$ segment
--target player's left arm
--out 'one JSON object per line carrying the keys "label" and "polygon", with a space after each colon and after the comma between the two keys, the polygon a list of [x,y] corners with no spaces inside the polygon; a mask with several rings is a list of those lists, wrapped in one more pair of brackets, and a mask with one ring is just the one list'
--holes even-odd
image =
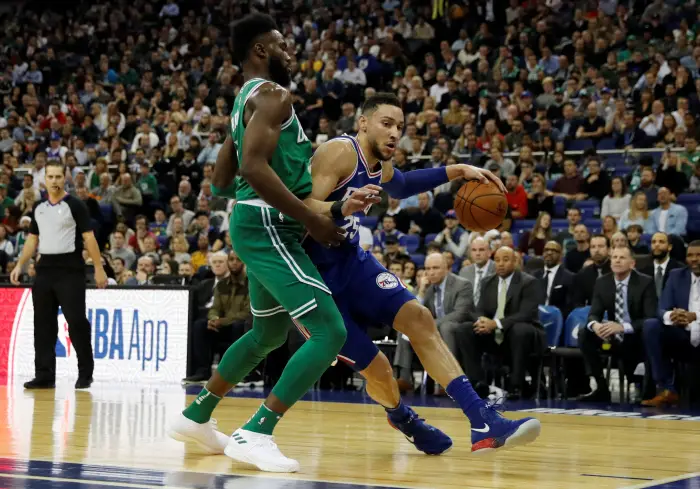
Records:
{"label": "player's left arm", "polygon": [[230,134],[228,134],[217,156],[212,176],[211,185],[212,195],[219,197],[235,198],[236,184],[234,180],[238,170],[238,157]]}
{"label": "player's left arm", "polygon": [[[332,140],[321,145],[316,151],[311,161],[311,172],[313,185],[311,194],[303,202],[315,212],[329,216],[333,215],[331,211],[336,202],[327,202],[326,200],[340,182],[352,173],[356,160],[356,155],[352,147],[341,140]],[[359,190],[354,192],[352,196],[343,203],[342,211],[343,215],[347,216],[359,211],[368,205],[380,201],[379,194],[381,187],[373,185],[368,185]]]}
{"label": "player's left arm", "polygon": [[506,190],[501,180],[488,170],[478,168],[470,165],[460,164],[443,167],[414,170],[403,173],[388,162],[382,164],[382,187],[394,198],[402,199],[431,190],[449,181],[461,178],[468,180],[477,180],[485,184],[492,182],[505,194]]}

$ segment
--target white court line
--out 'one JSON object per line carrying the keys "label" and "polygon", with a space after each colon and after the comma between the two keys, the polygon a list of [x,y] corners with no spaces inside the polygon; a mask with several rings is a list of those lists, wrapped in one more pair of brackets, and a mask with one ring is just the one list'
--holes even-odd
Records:
{"label": "white court line", "polygon": [[668,483],[673,482],[679,481],[696,477],[700,477],[700,472],[695,473],[690,473],[672,477],[651,481],[636,485],[630,486],[626,486],[619,489],[639,489],[655,487]]}
{"label": "white court line", "polygon": [[85,479],[78,479],[42,476],[36,476],[20,474],[1,473],[0,477],[11,479],[34,480],[50,481],[55,482],[82,484],[102,485],[106,486],[132,488],[135,489],[152,489],[157,486],[160,489],[191,489],[191,487],[173,486],[160,485],[156,486],[123,482],[119,482]]}

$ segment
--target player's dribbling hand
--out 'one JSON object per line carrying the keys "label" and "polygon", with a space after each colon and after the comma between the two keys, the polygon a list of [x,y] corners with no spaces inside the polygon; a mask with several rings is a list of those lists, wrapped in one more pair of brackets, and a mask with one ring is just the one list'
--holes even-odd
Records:
{"label": "player's dribbling hand", "polygon": [[95,279],[96,286],[101,289],[106,287],[108,282],[106,273],[104,269],[100,268],[101,269],[95,269],[94,277]]}
{"label": "player's dribbling hand", "polygon": [[13,285],[20,285],[21,267],[17,264],[12,271],[10,275],[10,280]]}
{"label": "player's dribbling hand", "polygon": [[319,214],[312,214],[304,224],[312,238],[326,247],[337,246],[345,239],[345,231],[336,225],[332,218]]}
{"label": "player's dribbling hand", "polygon": [[342,212],[344,216],[349,216],[355,213],[363,210],[369,205],[381,202],[381,198],[379,195],[382,189],[380,186],[369,184],[354,191],[347,200],[343,202]]}
{"label": "player's dribbling hand", "polygon": [[506,189],[501,179],[488,170],[482,169],[474,166],[463,164],[459,164],[455,165],[447,166],[448,178],[452,180],[459,178],[463,178],[467,180],[478,180],[482,183],[486,184],[492,182],[504,193],[506,193]]}

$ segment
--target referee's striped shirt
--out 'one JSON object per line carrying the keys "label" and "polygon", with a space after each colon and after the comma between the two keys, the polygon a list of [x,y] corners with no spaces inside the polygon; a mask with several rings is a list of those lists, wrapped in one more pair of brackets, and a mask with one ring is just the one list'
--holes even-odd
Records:
{"label": "referee's striped shirt", "polygon": [[37,267],[67,268],[84,269],[85,265],[82,255],[83,245],[82,234],[92,230],[88,211],[86,205],[80,200],[68,194],[57,203],[52,205],[48,200],[35,204],[33,211],[34,217],[30,226],[30,233],[39,236],[38,250],[41,255]]}

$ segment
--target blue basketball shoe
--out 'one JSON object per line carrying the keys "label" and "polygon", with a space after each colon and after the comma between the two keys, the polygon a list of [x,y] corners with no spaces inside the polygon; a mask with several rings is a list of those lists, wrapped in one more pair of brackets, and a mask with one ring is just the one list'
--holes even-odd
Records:
{"label": "blue basketball shoe", "polygon": [[494,450],[512,448],[530,443],[537,439],[541,431],[541,425],[538,419],[530,417],[517,420],[510,420],[502,416],[500,412],[504,409],[501,403],[486,403],[480,410],[484,426],[472,426],[472,454],[484,454]]}
{"label": "blue basketball shoe", "polygon": [[426,423],[424,419],[420,418],[417,413],[407,406],[406,408],[410,414],[402,420],[395,415],[388,414],[388,421],[391,426],[402,433],[418,450],[430,455],[439,455],[451,448],[452,444],[451,438],[438,429]]}

